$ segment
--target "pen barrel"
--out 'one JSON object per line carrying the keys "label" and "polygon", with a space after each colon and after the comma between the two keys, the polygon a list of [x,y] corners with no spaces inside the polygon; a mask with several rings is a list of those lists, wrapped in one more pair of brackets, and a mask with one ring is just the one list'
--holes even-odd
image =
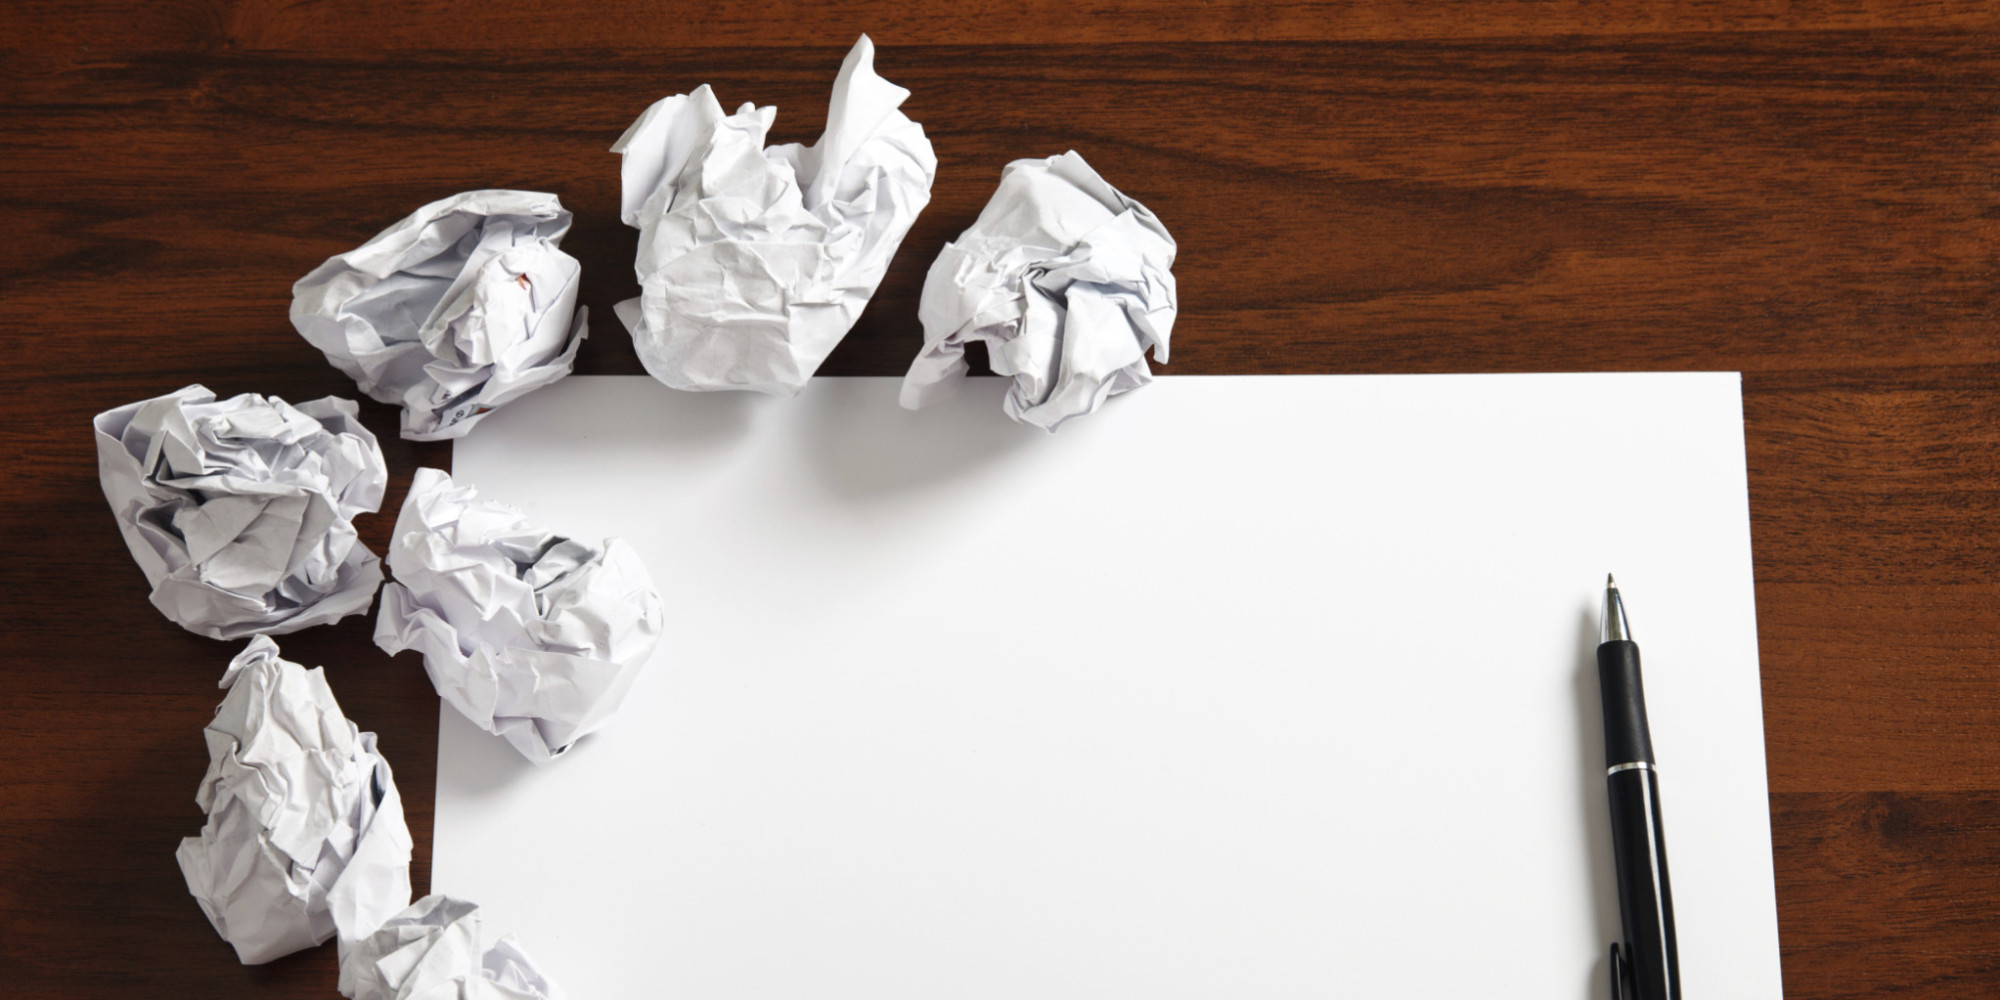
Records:
{"label": "pen barrel", "polygon": [[1602,703],[1607,767],[1636,762],[1651,764],[1654,760],[1647,719],[1640,667],[1639,647],[1628,639],[1601,643],[1596,650]]}
{"label": "pen barrel", "polygon": [[1681,994],[1672,903],[1656,772],[1649,767],[1624,770],[1606,776],[1626,960],[1629,966],[1628,1000],[1680,1000]]}

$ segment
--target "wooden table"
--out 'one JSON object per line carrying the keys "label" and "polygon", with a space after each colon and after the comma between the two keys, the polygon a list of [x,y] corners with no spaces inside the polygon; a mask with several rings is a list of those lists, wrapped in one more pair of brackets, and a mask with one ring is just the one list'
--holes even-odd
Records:
{"label": "wooden table", "polygon": [[[724,102],[778,105],[777,141],[816,138],[835,67],[863,29],[941,160],[933,197],[862,320],[823,371],[899,375],[920,343],[914,303],[929,260],[977,214],[1007,160],[1074,149],[1164,219],[1181,245],[1172,373],[1741,369],[1744,380],[1777,889],[1787,995],[1797,998],[2000,996],[2000,339],[1995,329],[2000,10],[1976,3],[1490,3],[1473,10],[1411,0],[1374,5],[1226,0],[1194,5],[1026,0],[953,16],[927,5],[600,1],[567,11],[503,4],[453,11],[432,0],[323,5],[14,0],[0,9],[0,328],[7,470],[0,478],[0,586],[10,618],[0,642],[0,974],[7,997],[333,997],[332,946],[255,968],[240,967],[189,898],[171,854],[202,822],[193,800],[221,669],[237,647],[187,634],[154,611],[98,489],[89,419],[98,411],[201,381],[222,394],[359,395],[287,322],[290,282],[431,199],[479,186],[553,190],[578,216],[565,247],[582,260],[594,326],[579,372],[640,371],[610,305],[634,293],[634,233],[618,223],[615,137],[652,100],[711,82]],[[288,658],[325,666],[347,714],[382,735],[417,836],[416,884],[427,883],[438,703],[414,656],[384,657],[360,617],[283,638]],[[400,442],[392,408],[363,403],[394,475],[384,514],[359,521],[379,553],[414,468],[449,463],[449,446]]]}

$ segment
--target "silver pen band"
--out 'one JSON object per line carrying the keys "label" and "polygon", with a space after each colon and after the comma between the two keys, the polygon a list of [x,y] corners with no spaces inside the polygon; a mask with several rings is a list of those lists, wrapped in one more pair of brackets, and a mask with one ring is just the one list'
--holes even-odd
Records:
{"label": "silver pen band", "polygon": [[1606,773],[1608,777],[1623,771],[1637,769],[1655,771],[1654,765],[1647,762],[1629,762],[1608,767]]}

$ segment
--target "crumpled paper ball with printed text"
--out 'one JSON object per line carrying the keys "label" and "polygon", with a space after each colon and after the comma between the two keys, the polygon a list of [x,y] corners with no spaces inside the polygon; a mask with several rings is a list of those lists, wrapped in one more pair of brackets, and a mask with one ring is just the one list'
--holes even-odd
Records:
{"label": "crumpled paper ball with printed text", "polygon": [[983,341],[994,373],[1014,378],[1002,405],[1009,418],[1054,432],[1066,420],[1095,411],[1107,398],[1141,387],[1152,380],[1144,352],[1165,364],[1177,305],[1173,266],[1177,244],[1152,212],[1110,186],[1074,151],[1053,158],[1017,160],[1005,166],[999,187],[972,227],[943,249],[927,275],[919,310],[926,343],[904,378],[901,405],[917,410],[955,391],[966,371],[965,345]]}
{"label": "crumpled paper ball with printed text", "polygon": [[176,855],[190,891],[219,934],[232,944],[243,964],[260,964],[321,943],[338,933],[344,940],[367,933],[409,904],[411,841],[390,767],[377,750],[375,734],[362,732],[342,714],[321,671],[281,659],[276,643],[260,634],[232,660],[219,685],[228,691],[205,731],[211,762],[196,799],[209,816],[198,837],[183,839]]}
{"label": "crumpled paper ball with printed text", "polygon": [[533,762],[550,761],[609,720],[662,636],[663,602],[635,550],[616,538],[596,545],[534,527],[519,510],[485,499],[437,469],[419,469],[395,527],[387,559],[396,580],[385,587],[374,638],[385,652],[417,649],[440,696],[482,729],[500,735]]}
{"label": "crumpled paper ball with printed text", "polygon": [[481,189],[429,203],[352,251],[332,257],[294,284],[291,318],[299,333],[375,400],[403,407],[401,437],[419,442],[458,438],[499,406],[569,375],[586,331],[587,310],[577,308],[581,264],[558,247],[572,220],[555,194]]}
{"label": "crumpled paper ball with printed text", "polygon": [[910,93],[874,73],[872,42],[864,34],[848,53],[834,84],[825,132],[815,145],[763,146],[777,109],[746,104],[728,116],[708,86],[663,99],[647,109],[611,148],[622,156],[622,220],[641,232],[635,267],[643,294],[615,306],[648,373],[671,387],[688,390],[745,389],[780,395],[795,395],[859,318],[901,241],[928,200],[937,160],[922,127],[897,110]]}
{"label": "crumpled paper ball with printed text", "polygon": [[101,485],[131,552],[152,584],[151,603],[185,629],[220,640],[286,633],[366,611],[382,578],[378,559],[359,542],[351,518],[379,508],[388,479],[378,440],[357,420],[358,405],[332,396],[293,406],[275,397],[246,394],[223,400],[195,384],[170,394],[107,411],[94,418]]}
{"label": "crumpled paper ball with printed text", "polygon": [[480,919],[476,905],[442,895],[431,895],[419,900],[358,941],[342,940],[338,991],[350,1000],[564,1000],[564,992],[542,972],[509,935],[486,950],[480,947]]}

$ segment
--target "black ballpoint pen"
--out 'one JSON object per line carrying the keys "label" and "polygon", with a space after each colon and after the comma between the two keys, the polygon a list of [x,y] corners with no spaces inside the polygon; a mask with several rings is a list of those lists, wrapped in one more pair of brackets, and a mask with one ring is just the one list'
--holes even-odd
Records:
{"label": "black ballpoint pen", "polygon": [[1642,686],[1639,649],[1632,640],[1624,604],[1614,579],[1607,577],[1597,656],[1605,732],[1608,798],[1624,945],[1610,945],[1611,1000],[1679,1000],[1681,992],[1672,904],[1656,774]]}

